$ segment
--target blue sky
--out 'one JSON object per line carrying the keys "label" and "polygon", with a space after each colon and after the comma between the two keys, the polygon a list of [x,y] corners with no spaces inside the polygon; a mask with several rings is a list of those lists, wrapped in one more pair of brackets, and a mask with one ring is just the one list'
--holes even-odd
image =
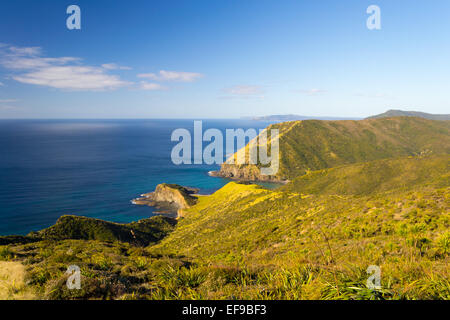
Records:
{"label": "blue sky", "polygon": [[[246,116],[290,113],[313,116],[363,117],[393,108],[438,113],[450,113],[450,43],[447,38],[450,28],[450,4],[449,0],[419,1],[342,0],[338,1],[211,0],[205,1],[118,1],[13,0],[0,3],[0,118],[235,118]],[[81,8],[81,30],[68,30],[66,26],[66,8],[73,3]],[[373,3],[381,8],[381,30],[367,30],[367,7]]]}

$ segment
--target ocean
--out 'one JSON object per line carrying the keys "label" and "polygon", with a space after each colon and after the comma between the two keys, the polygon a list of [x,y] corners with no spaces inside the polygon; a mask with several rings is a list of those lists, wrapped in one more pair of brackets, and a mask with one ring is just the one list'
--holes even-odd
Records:
{"label": "ocean", "polygon": [[[61,215],[77,215],[91,217],[121,223],[127,223],[155,215],[152,207],[132,205],[130,201],[144,193],[154,190],[157,184],[165,182],[200,188],[200,194],[210,194],[230,181],[225,179],[208,176],[209,171],[218,169],[219,165],[174,165],[170,158],[172,147],[178,143],[171,141],[171,132],[178,128],[185,128],[193,132],[193,120],[0,120],[0,235],[24,235],[53,225]],[[208,128],[226,129],[249,128],[261,129],[267,126],[269,122],[245,120],[203,120],[204,130]]]}

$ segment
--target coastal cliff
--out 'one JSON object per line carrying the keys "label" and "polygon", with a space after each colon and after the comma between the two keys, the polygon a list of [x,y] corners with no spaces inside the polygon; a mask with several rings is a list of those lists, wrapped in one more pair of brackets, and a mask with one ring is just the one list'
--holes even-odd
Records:
{"label": "coastal cliff", "polygon": [[289,181],[282,179],[277,176],[273,175],[262,175],[260,168],[256,165],[238,165],[223,163],[219,171],[214,171],[209,174],[212,176],[226,178],[234,180],[251,181],[273,182],[280,183],[285,183]]}

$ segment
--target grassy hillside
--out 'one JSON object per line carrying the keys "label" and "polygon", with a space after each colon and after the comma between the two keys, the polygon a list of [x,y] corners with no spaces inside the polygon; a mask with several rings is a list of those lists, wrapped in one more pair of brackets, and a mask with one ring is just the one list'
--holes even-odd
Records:
{"label": "grassy hillside", "polygon": [[399,189],[403,190],[412,189],[418,185],[433,185],[439,187],[450,186],[450,155],[441,155],[439,156],[413,157],[394,159],[387,159],[348,165],[333,168],[314,171],[295,179],[290,183],[282,188],[283,191],[310,194],[329,194],[352,195],[368,195],[386,191]]}
{"label": "grassy hillside", "polygon": [[[26,266],[26,282],[34,288],[36,297],[53,299],[106,298],[137,299],[450,299],[450,232],[450,187],[447,179],[450,169],[442,164],[442,158],[431,157],[423,159],[414,159],[428,166],[437,163],[438,170],[430,176],[432,181],[439,181],[439,173],[444,179],[445,185],[422,178],[409,188],[374,188],[380,192],[368,194],[353,194],[348,191],[336,196],[322,187],[318,193],[295,192],[281,189],[272,191],[250,184],[230,183],[212,195],[199,197],[197,205],[185,210],[185,217],[179,220],[174,230],[159,243],[146,247],[118,241],[112,242],[77,240],[44,241],[0,247],[0,260],[19,262]],[[82,271],[82,290],[68,291],[65,285],[67,265],[79,265]],[[367,274],[366,270],[369,265],[378,265],[382,271],[382,289],[371,290],[366,287]],[[402,176],[405,172],[393,170],[392,174]]]}
{"label": "grassy hillside", "polygon": [[[258,187],[231,183],[209,198],[203,198],[178,225],[177,230],[156,246],[157,252],[168,252],[189,257],[201,266],[194,269],[218,280],[222,274],[224,286],[200,288],[196,292],[205,297],[273,298],[282,299],[313,299],[402,298],[414,298],[425,299],[450,298],[449,265],[450,236],[448,232],[450,224],[449,210],[450,188],[419,188],[414,191],[358,197],[304,195],[264,190]],[[384,289],[377,293],[368,291],[365,286],[367,275],[365,271],[369,265],[379,265],[382,270],[382,285]]]}
{"label": "grassy hillside", "polygon": [[[407,190],[398,190],[367,195],[349,195],[305,194],[281,190],[271,191],[257,186],[231,183],[209,197],[200,197],[200,203],[186,212],[186,218],[180,221],[176,230],[154,248],[159,252],[170,252],[190,257],[196,261],[207,261],[213,270],[228,270],[232,266],[241,279],[238,286],[230,280],[227,286],[209,294],[216,297],[265,298],[303,298],[328,299],[363,298],[367,294],[373,298],[375,294],[365,291],[366,269],[369,265],[379,265],[382,270],[382,284],[385,291],[378,292],[378,297],[391,298],[450,298],[449,266],[450,238],[449,230],[450,224],[450,186],[447,178],[445,184],[430,184],[424,179]],[[434,159],[421,160],[427,167],[444,160]],[[442,176],[448,177],[450,167],[442,166],[438,170]],[[432,179],[440,180],[437,171]],[[381,191],[385,188],[380,186],[374,189]]]}
{"label": "grassy hillside", "polygon": [[[423,153],[444,154],[450,153],[450,121],[436,121],[419,118],[407,117],[374,119],[355,121],[324,121],[314,120],[287,122],[269,126],[269,129],[279,129],[280,159],[280,169],[274,178],[278,180],[293,179],[310,171],[317,170],[361,162],[406,156],[412,156]],[[258,175],[259,169],[253,165],[243,165],[239,166],[224,164],[221,169],[224,176],[247,179],[268,179]]]}
{"label": "grassy hillside", "polygon": [[[256,185],[231,182],[210,196],[198,196],[195,205],[185,209],[175,225],[172,219],[156,217],[125,225],[72,216],[62,217],[55,226],[25,237],[0,238],[0,267],[0,275],[7,275],[11,269],[18,270],[18,275],[3,280],[7,292],[0,292],[5,297],[32,297],[40,299],[450,299],[450,177],[449,155],[436,155],[426,152],[413,157],[377,160],[310,172],[273,191]],[[68,290],[66,270],[70,264],[81,268],[82,290]],[[381,267],[381,289],[367,289],[367,268],[372,265]],[[300,124],[293,123],[283,128],[286,136]],[[394,124],[402,124],[405,119],[394,119]],[[441,139],[441,150],[445,150],[445,139]]]}

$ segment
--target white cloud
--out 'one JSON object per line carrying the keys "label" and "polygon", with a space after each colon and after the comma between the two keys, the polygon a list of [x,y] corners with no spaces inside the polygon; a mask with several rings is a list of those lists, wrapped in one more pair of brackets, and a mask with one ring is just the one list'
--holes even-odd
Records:
{"label": "white cloud", "polygon": [[0,86],[4,86],[5,85],[1,82],[0,81]]}
{"label": "white cloud", "polygon": [[[0,65],[12,72],[9,78],[22,83],[33,85],[44,86],[58,89],[84,91],[94,91],[111,90],[130,85],[134,85],[139,89],[152,91],[163,90],[167,90],[166,86],[153,82],[141,81],[140,83],[136,83],[125,81],[118,75],[111,74],[115,70],[130,70],[130,67],[122,66],[115,63],[105,63],[98,66],[93,66],[85,65],[80,57],[48,57],[44,56],[43,51],[40,47],[17,47],[0,43]],[[199,73],[187,72],[169,71],[161,70],[159,73],[139,74],[138,77],[160,82],[160,81],[167,82],[171,81],[176,82],[192,82],[204,76]]]}
{"label": "white cloud", "polygon": [[118,65],[114,63],[109,63],[105,64],[102,64],[102,68],[109,70],[129,70],[133,69],[131,67],[123,66]]}
{"label": "white cloud", "polygon": [[157,83],[151,83],[144,81],[143,80],[140,84],[140,89],[145,90],[152,91],[156,91],[167,90],[167,88]]}
{"label": "white cloud", "polygon": [[131,83],[121,80],[120,76],[108,74],[106,68],[82,65],[80,58],[72,57],[42,57],[42,50],[38,47],[20,47],[5,46],[0,51],[0,64],[16,73],[12,75],[12,79],[22,83],[44,86],[60,89],[73,90],[105,90],[116,89],[127,85]]}
{"label": "white cloud", "polygon": [[121,80],[118,76],[105,74],[101,68],[85,66],[55,66],[44,68],[17,76],[13,76],[14,80],[24,83],[38,85],[47,86],[60,89],[79,90],[100,90],[115,89],[123,86],[127,84],[127,82]]}
{"label": "white cloud", "polygon": [[165,81],[186,82],[193,82],[203,77],[205,75],[198,73],[189,72],[169,71],[161,70],[158,74],[152,73],[138,74],[137,76],[140,78],[146,78],[157,81]]}
{"label": "white cloud", "polygon": [[15,102],[19,100],[15,99],[0,99],[0,104],[7,103]]}

